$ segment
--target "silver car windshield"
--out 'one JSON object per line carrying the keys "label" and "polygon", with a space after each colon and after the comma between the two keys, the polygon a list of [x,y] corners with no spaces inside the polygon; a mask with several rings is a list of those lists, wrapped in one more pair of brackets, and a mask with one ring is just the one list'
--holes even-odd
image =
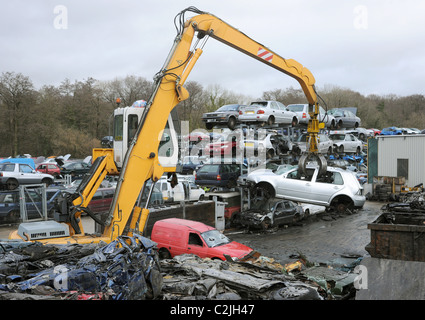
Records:
{"label": "silver car windshield", "polygon": [[225,235],[221,233],[217,230],[212,230],[201,233],[201,236],[209,247],[214,247],[230,243],[230,240]]}

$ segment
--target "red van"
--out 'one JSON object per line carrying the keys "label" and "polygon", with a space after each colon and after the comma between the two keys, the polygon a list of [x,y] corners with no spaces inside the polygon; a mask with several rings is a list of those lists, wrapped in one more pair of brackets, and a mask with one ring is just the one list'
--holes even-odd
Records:
{"label": "red van", "polygon": [[254,250],[235,241],[229,240],[226,236],[216,229],[199,222],[189,220],[174,218],[169,219],[159,220],[154,224],[151,235],[151,240],[157,243],[159,254],[161,258],[171,258],[177,255],[184,254],[194,254],[202,258],[208,258],[226,260],[224,254],[228,255],[234,259],[243,258]]}

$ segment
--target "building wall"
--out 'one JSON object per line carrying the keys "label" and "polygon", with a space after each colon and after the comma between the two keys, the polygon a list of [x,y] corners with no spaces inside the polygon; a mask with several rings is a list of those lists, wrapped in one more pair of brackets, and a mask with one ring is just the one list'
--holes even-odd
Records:
{"label": "building wall", "polygon": [[388,176],[397,177],[397,159],[408,159],[408,179],[405,181],[407,186],[412,187],[423,182],[425,185],[425,135],[402,135],[400,136],[382,136],[378,137],[378,155],[377,159],[378,163],[378,176]]}

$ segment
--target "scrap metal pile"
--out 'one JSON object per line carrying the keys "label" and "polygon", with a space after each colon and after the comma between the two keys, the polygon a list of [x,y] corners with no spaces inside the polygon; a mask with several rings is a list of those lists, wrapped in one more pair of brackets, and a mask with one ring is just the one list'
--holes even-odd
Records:
{"label": "scrap metal pile", "polygon": [[236,262],[206,259],[202,259],[194,255],[185,254],[161,262],[162,271],[165,272],[163,290],[163,298],[168,300],[181,299],[192,299],[205,300],[210,299],[225,300],[254,299],[258,300],[267,299],[310,299],[317,300],[323,299],[317,286],[296,280],[289,275],[282,273],[282,269],[276,270],[276,266],[267,262],[263,262],[266,266],[260,264],[245,262]]}
{"label": "scrap metal pile", "polygon": [[160,293],[162,285],[162,276],[159,271],[158,258],[154,242],[142,237],[120,237],[108,244],[92,244],[44,245],[40,243],[29,243],[16,241],[8,242],[1,242],[0,265],[0,299],[10,300],[15,299],[113,299],[117,300],[156,298]]}
{"label": "scrap metal pile", "polygon": [[398,197],[398,203],[391,204],[388,208],[390,210],[395,210],[395,208],[399,207],[399,210],[404,210],[401,208],[405,207],[404,208],[410,207],[410,209],[418,212],[422,212],[425,213],[425,192],[408,192],[406,193],[401,193]]}
{"label": "scrap metal pile", "polygon": [[[206,300],[248,299],[263,300],[313,300],[338,299],[348,294],[356,274],[350,272],[343,272],[319,266],[308,268],[300,261],[283,266],[271,259],[257,254],[248,259],[233,261],[230,257],[227,261],[198,258],[198,256],[185,254],[170,259],[158,260],[156,244],[147,238],[137,236],[132,238],[120,237],[112,243],[55,245],[17,241],[0,241],[0,300],[82,300],[134,300],[145,299],[168,300],[185,300],[189,299]],[[346,290],[334,291],[342,281]],[[324,274],[321,268],[332,275],[331,279],[316,273]]]}

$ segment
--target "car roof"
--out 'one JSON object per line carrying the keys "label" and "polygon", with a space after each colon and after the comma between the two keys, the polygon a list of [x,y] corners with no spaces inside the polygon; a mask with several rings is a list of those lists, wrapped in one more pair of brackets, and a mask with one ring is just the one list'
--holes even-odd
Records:
{"label": "car roof", "polygon": [[157,221],[156,224],[172,224],[190,228],[194,230],[199,231],[200,233],[211,230],[215,230],[215,228],[207,225],[201,222],[176,218],[168,218],[170,219],[165,219]]}

